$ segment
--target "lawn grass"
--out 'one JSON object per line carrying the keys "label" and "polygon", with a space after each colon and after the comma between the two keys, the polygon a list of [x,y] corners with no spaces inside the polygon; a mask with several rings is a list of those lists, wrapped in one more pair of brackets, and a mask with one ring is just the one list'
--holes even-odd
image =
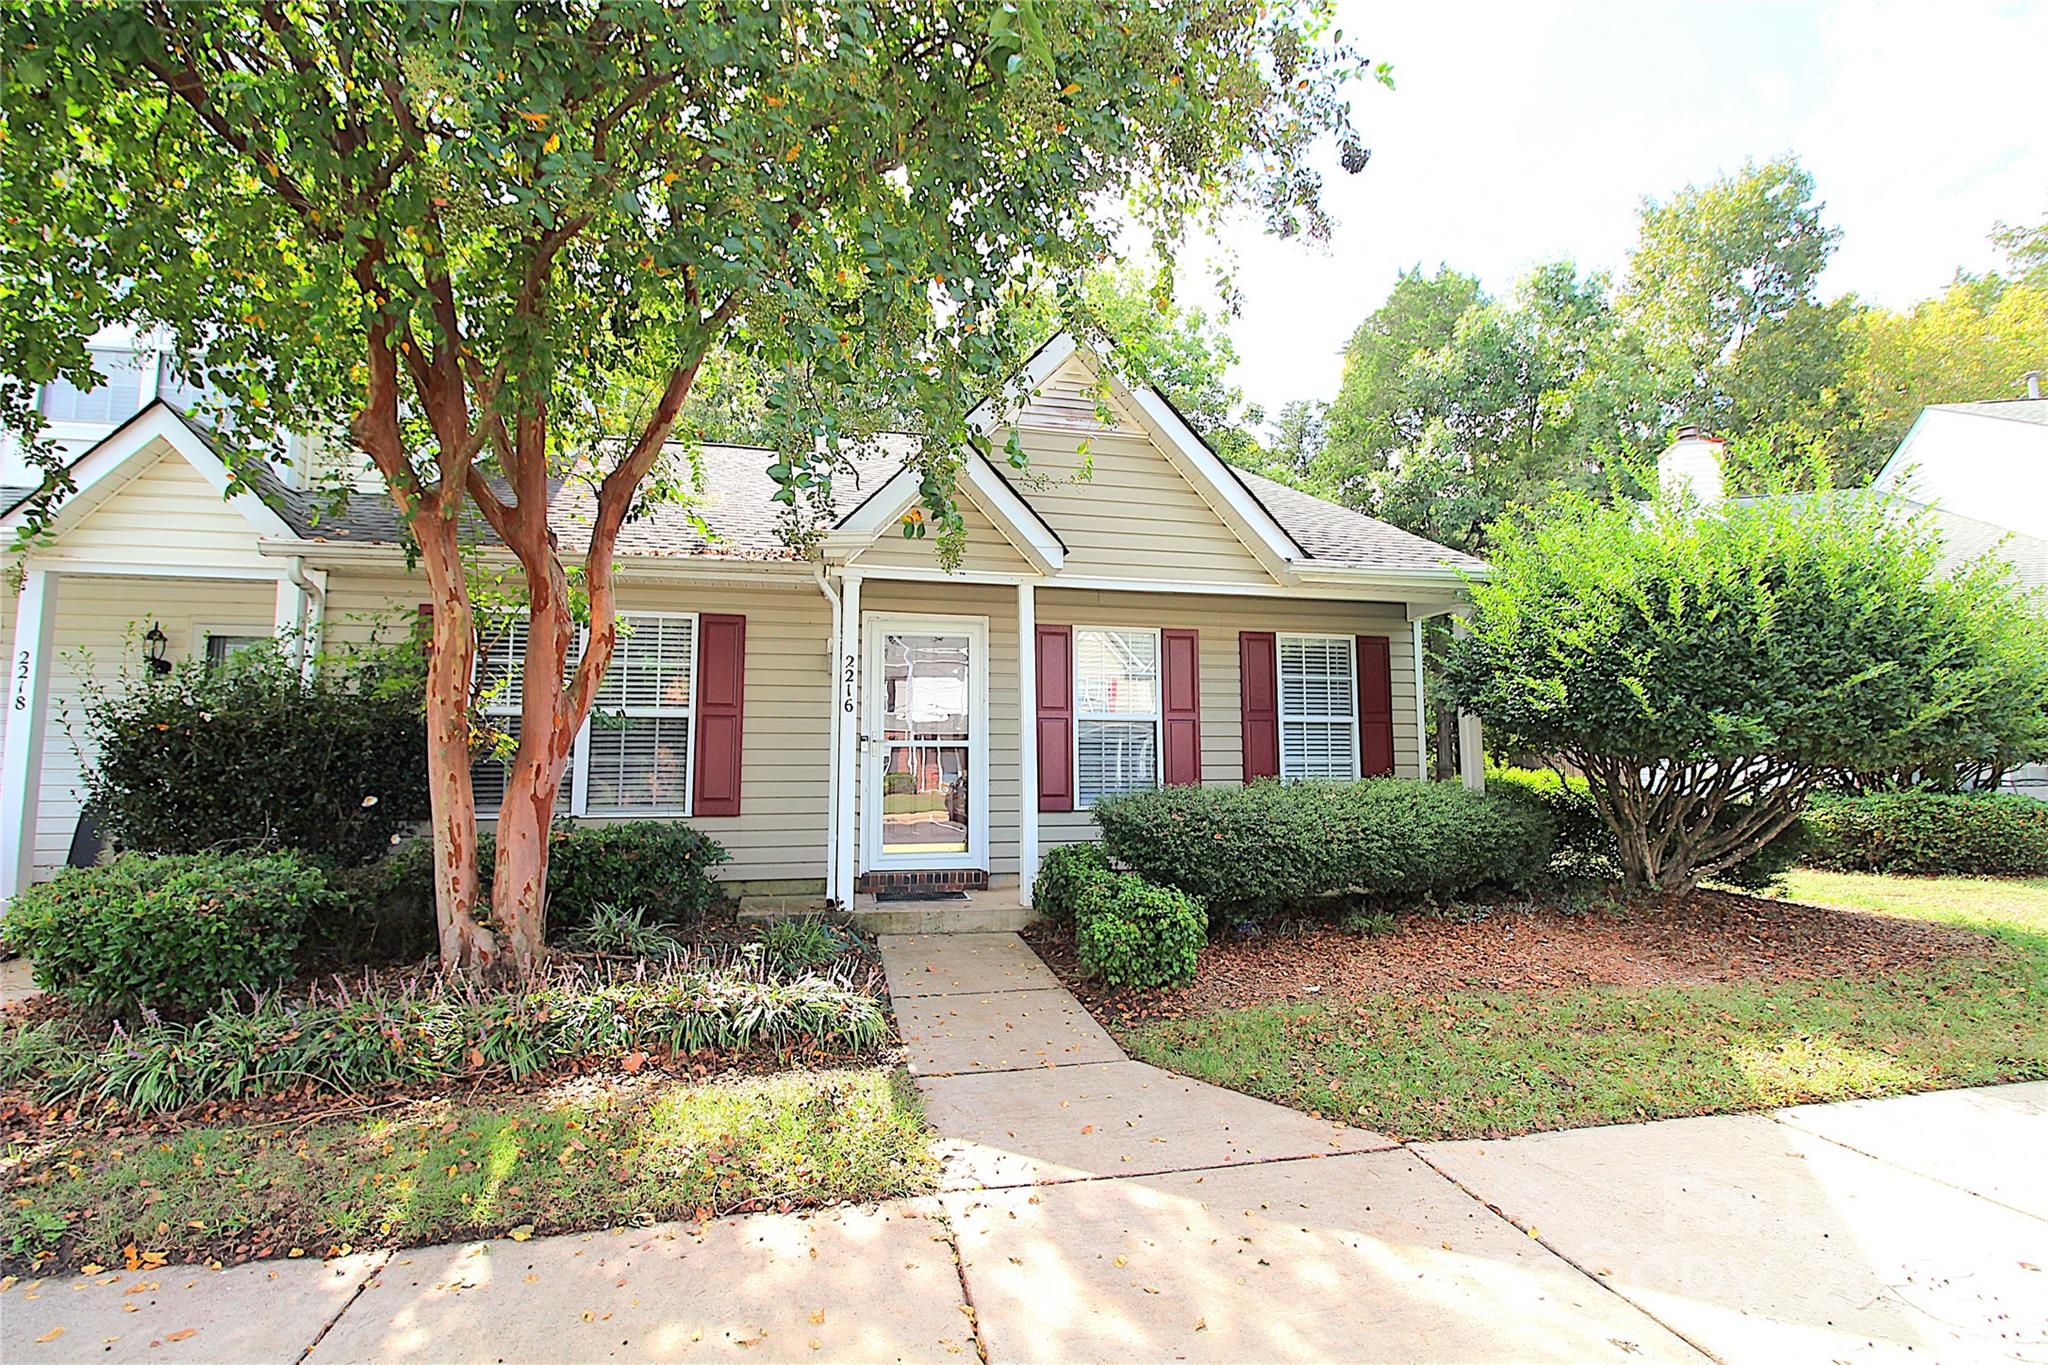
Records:
{"label": "lawn grass", "polygon": [[935,1168],[914,1091],[898,1070],[871,1067],[836,1071],[801,1071],[704,1083],[648,1078],[606,1087],[585,1080],[556,1094],[483,1104],[423,1103],[395,1113],[294,1125],[222,1126],[14,1147],[0,1211],[0,1259],[14,1270],[337,1253],[339,1249],[584,1230],[766,1207],[798,1207],[911,1195],[930,1189]]}
{"label": "lawn grass", "polygon": [[1889,878],[1856,874],[1798,873],[1787,892],[1802,901],[1962,924],[2000,938],[2009,950],[1989,960],[1962,960],[1914,973],[1782,983],[1741,982],[1634,990],[1587,987],[1548,992],[1468,991],[1427,998],[1384,994],[1319,1003],[1260,1006],[1135,1027],[1122,1039],[1132,1056],[1197,1078],[1404,1138],[1467,1138],[2048,1077],[2048,882]]}

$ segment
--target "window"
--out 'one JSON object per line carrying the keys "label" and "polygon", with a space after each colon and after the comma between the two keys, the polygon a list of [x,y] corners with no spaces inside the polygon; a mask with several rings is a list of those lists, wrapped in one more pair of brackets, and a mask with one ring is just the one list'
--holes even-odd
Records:
{"label": "window", "polygon": [[1158,631],[1077,627],[1073,629],[1076,807],[1086,808],[1105,798],[1159,786],[1160,656]]}
{"label": "window", "polygon": [[221,672],[233,657],[245,650],[270,645],[273,638],[269,633],[256,633],[208,632],[205,637],[205,666],[208,672]]}
{"label": "window", "polygon": [[[688,614],[622,614],[614,655],[557,794],[557,815],[688,814],[696,617]],[[528,621],[521,615],[480,643],[477,664],[482,719],[510,748],[519,737],[523,663],[528,636]],[[510,760],[488,752],[473,763],[472,780],[479,814],[494,814],[502,804]],[[570,666],[580,650],[572,646]]]}
{"label": "window", "polygon": [[1356,780],[1358,776],[1356,664],[1355,643],[1351,637],[1281,635],[1277,638],[1279,695],[1280,775],[1284,782],[1309,779]]}
{"label": "window", "polygon": [[687,807],[693,687],[695,617],[669,615],[624,616],[609,672],[600,684],[589,728],[584,738],[585,806],[590,813],[683,813]]}
{"label": "window", "polygon": [[40,409],[47,422],[110,424],[122,423],[141,409],[143,397],[143,358],[134,351],[95,347],[87,352],[103,382],[85,391],[60,376],[42,386]]}

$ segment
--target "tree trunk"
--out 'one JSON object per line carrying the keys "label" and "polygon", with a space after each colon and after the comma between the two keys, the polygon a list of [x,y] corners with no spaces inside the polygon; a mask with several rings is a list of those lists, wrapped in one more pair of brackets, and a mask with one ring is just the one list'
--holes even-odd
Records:
{"label": "tree trunk", "polygon": [[494,920],[503,936],[512,968],[521,975],[531,974],[544,956],[549,833],[556,801],[584,715],[573,710],[564,679],[575,628],[565,574],[550,548],[542,560],[529,566],[529,629],[522,675],[521,738],[499,815],[492,903]]}
{"label": "tree trunk", "polygon": [[430,806],[434,843],[436,914],[442,969],[449,972],[488,973],[498,965],[500,950],[495,936],[476,917],[481,900],[477,860],[477,820],[471,775],[470,724],[470,687],[475,647],[474,620],[453,517],[422,516],[415,518],[414,529],[434,606],[426,691]]}

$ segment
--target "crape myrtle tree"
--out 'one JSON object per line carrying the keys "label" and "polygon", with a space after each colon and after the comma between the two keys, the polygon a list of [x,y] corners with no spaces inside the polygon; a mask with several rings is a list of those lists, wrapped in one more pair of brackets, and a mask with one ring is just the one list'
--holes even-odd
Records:
{"label": "crape myrtle tree", "polygon": [[1679,893],[1732,868],[1789,828],[1810,793],[1844,773],[1899,772],[2048,749],[2048,621],[1991,557],[1943,578],[1937,533],[1924,519],[1868,494],[1818,493],[1699,508],[1680,501],[1601,506],[1575,494],[1532,521],[1502,526],[1489,579],[1475,583],[1471,636],[1453,643],[1444,669],[1451,692],[1506,744],[1556,756],[1584,773],[1631,887]]}
{"label": "crape myrtle tree", "polygon": [[[0,362],[10,426],[39,442],[25,386],[59,374],[91,384],[84,342],[102,324],[133,323],[169,337],[180,364],[220,393],[245,460],[267,429],[343,433],[375,466],[410,531],[434,604],[426,710],[442,961],[452,970],[529,969],[542,950],[548,815],[616,640],[613,552],[622,527],[658,499],[689,495],[688,471],[668,467],[667,440],[707,353],[718,347],[765,375],[778,495],[797,544],[845,447],[882,421],[914,422],[926,501],[917,527],[957,543],[951,484],[970,409],[1020,357],[999,317],[1006,300],[1109,256],[1120,232],[1167,251],[1196,216],[1235,202],[1281,233],[1324,234],[1317,157],[1362,166],[1343,91],[1365,69],[1314,0],[691,0],[448,5],[277,0],[260,3],[88,5],[26,1],[0,15]],[[520,731],[499,819],[493,903],[480,907],[468,699],[474,653],[471,518],[512,554],[529,616]],[[565,478],[582,480],[594,498],[579,564],[565,556],[549,506]],[[576,594],[588,595],[587,641],[576,651]],[[64,487],[48,449],[47,505]]]}

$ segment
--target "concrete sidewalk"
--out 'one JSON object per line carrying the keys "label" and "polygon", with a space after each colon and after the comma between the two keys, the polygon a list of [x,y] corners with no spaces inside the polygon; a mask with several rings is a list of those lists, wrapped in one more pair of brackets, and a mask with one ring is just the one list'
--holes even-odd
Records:
{"label": "concrete sidewalk", "polygon": [[2048,1360],[2048,1083],[1476,1142],[1405,1145],[1130,1062],[1014,934],[885,937],[891,993],[944,1162],[940,1195],[893,1206],[391,1253],[329,1263],[273,1262],[219,1272],[174,1269],[20,1284],[0,1293],[0,1358],[7,1360],[436,1361],[740,1358],[755,1360],[1446,1360]]}

